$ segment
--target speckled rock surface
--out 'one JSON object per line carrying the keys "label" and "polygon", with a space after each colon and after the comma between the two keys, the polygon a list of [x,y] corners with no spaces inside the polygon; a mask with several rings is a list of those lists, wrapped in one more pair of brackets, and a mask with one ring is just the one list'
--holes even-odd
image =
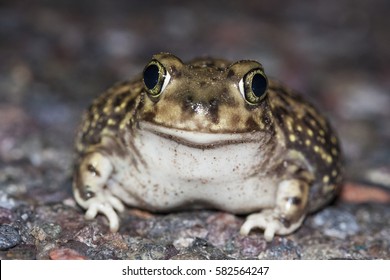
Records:
{"label": "speckled rock surface", "polygon": [[[0,259],[303,259],[390,259],[390,67],[389,2],[384,0],[364,1],[341,0],[335,1],[271,1],[225,1],[223,6],[217,1],[163,1],[144,1],[132,6],[132,1],[55,1],[35,1],[5,0],[0,6]],[[261,231],[254,231],[246,238],[237,233],[245,217],[212,210],[179,212],[167,214],[154,214],[129,208],[122,216],[123,226],[117,234],[109,233],[106,220],[100,216],[94,221],[84,221],[82,210],[76,205],[71,194],[73,137],[82,111],[95,96],[117,81],[125,79],[141,71],[152,54],[161,51],[170,51],[186,60],[203,54],[231,59],[255,59],[261,61],[269,74],[302,92],[327,113],[340,135],[345,154],[346,182],[345,192],[331,206],[308,217],[298,232],[286,237],[277,237],[270,243],[265,242]]]}

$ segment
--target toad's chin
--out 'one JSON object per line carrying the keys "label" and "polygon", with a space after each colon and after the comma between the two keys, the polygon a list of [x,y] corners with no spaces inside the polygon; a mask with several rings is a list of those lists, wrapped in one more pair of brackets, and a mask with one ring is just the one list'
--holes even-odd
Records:
{"label": "toad's chin", "polygon": [[263,133],[259,132],[223,132],[225,131],[217,132],[209,132],[186,130],[168,127],[163,126],[148,122],[140,122],[139,125],[140,129],[146,131],[150,132],[160,137],[165,138],[178,143],[193,147],[197,147],[200,148],[214,146],[234,144],[253,142],[258,142],[260,138]]}

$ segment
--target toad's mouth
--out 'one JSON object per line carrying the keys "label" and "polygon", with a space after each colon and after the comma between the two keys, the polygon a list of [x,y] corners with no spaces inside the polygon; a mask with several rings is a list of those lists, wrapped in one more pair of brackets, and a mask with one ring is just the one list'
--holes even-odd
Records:
{"label": "toad's mouth", "polygon": [[193,131],[174,128],[157,125],[153,123],[147,122],[140,122],[139,125],[140,129],[144,131],[150,132],[160,137],[185,145],[198,148],[208,148],[222,145],[226,145],[239,144],[251,142],[258,142],[261,137],[262,132],[257,131],[253,132],[213,132]]}

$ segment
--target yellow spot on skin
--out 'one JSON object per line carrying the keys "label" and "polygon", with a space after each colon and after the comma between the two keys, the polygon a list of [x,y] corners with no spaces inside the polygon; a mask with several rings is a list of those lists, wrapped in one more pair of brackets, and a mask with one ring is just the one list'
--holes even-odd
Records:
{"label": "yellow spot on skin", "polygon": [[306,141],[305,139],[305,142],[306,146],[310,146],[311,145],[311,141],[307,139]]}
{"label": "yellow spot on skin", "polygon": [[326,183],[328,183],[330,179],[328,175],[325,175],[323,178],[323,182]]}
{"label": "yellow spot on skin", "polygon": [[109,106],[105,106],[107,107],[104,107],[103,111],[105,114],[109,114],[111,109]]}
{"label": "yellow spot on skin", "polygon": [[332,157],[329,155],[327,155],[326,160],[330,165],[333,161]]}
{"label": "yellow spot on skin", "polygon": [[301,132],[302,130],[302,126],[298,125],[297,126],[297,131]]}
{"label": "yellow spot on skin", "polygon": [[314,147],[314,151],[317,153],[318,153],[320,149],[319,150],[319,146],[315,145]]}
{"label": "yellow spot on skin", "polygon": [[314,137],[312,136],[314,135],[312,130],[311,129],[307,129],[307,132],[310,137]]}
{"label": "yellow spot on skin", "polygon": [[334,144],[338,143],[337,142],[337,138],[334,136],[331,137],[331,142]]}
{"label": "yellow spot on skin", "polygon": [[261,121],[260,120],[259,125],[260,129],[264,130],[265,128],[265,124]]}
{"label": "yellow spot on skin", "polygon": [[319,132],[320,135],[323,136],[325,135],[324,129],[323,131],[322,128]]}
{"label": "yellow spot on skin", "polygon": [[289,138],[291,142],[295,142],[296,140],[296,136],[292,134],[291,135],[290,133]]}
{"label": "yellow spot on skin", "polygon": [[337,156],[338,152],[337,153],[337,149],[333,148],[331,150],[332,155]]}
{"label": "yellow spot on skin", "polygon": [[115,125],[116,124],[114,120],[113,119],[109,119],[107,123],[109,125]]}
{"label": "yellow spot on skin", "polygon": [[130,124],[131,120],[133,117],[131,113],[129,114],[128,114],[124,117],[119,126],[119,129],[122,130],[126,129],[129,124]]}
{"label": "yellow spot on skin", "polygon": [[333,170],[331,174],[332,174],[333,177],[336,177],[338,174],[339,173],[335,170]]}
{"label": "yellow spot on skin", "polygon": [[317,141],[321,142],[319,143],[325,144],[326,142],[324,138],[319,136],[317,137]]}
{"label": "yellow spot on skin", "polygon": [[293,130],[292,125],[292,121],[289,117],[287,120],[286,118],[286,122],[288,130],[291,131]]}
{"label": "yellow spot on skin", "polygon": [[333,192],[336,188],[335,185],[331,184],[333,185],[327,185],[324,187],[325,193]]}
{"label": "yellow spot on skin", "polygon": [[122,110],[126,107],[128,100],[126,100],[119,106],[120,110]]}

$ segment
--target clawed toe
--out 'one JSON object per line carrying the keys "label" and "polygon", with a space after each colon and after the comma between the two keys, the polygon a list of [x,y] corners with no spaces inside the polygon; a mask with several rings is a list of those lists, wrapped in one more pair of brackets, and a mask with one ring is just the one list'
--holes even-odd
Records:
{"label": "clawed toe", "polygon": [[253,214],[248,216],[246,220],[239,231],[243,235],[248,235],[251,230],[255,228],[259,228],[264,230],[264,237],[268,243],[269,242],[272,241],[275,235],[276,234],[280,235],[284,235],[289,234],[296,230],[302,223],[304,217],[302,217],[297,221],[286,226],[286,225],[282,223],[280,218],[271,210],[265,210],[259,213]]}
{"label": "clawed toe", "polygon": [[85,215],[85,218],[89,220],[94,219],[99,212],[108,218],[110,230],[112,232],[117,232],[119,228],[120,222],[119,217],[116,211],[120,212],[124,211],[124,206],[120,200],[112,196],[109,196],[104,199],[100,199],[97,197],[91,199]]}

